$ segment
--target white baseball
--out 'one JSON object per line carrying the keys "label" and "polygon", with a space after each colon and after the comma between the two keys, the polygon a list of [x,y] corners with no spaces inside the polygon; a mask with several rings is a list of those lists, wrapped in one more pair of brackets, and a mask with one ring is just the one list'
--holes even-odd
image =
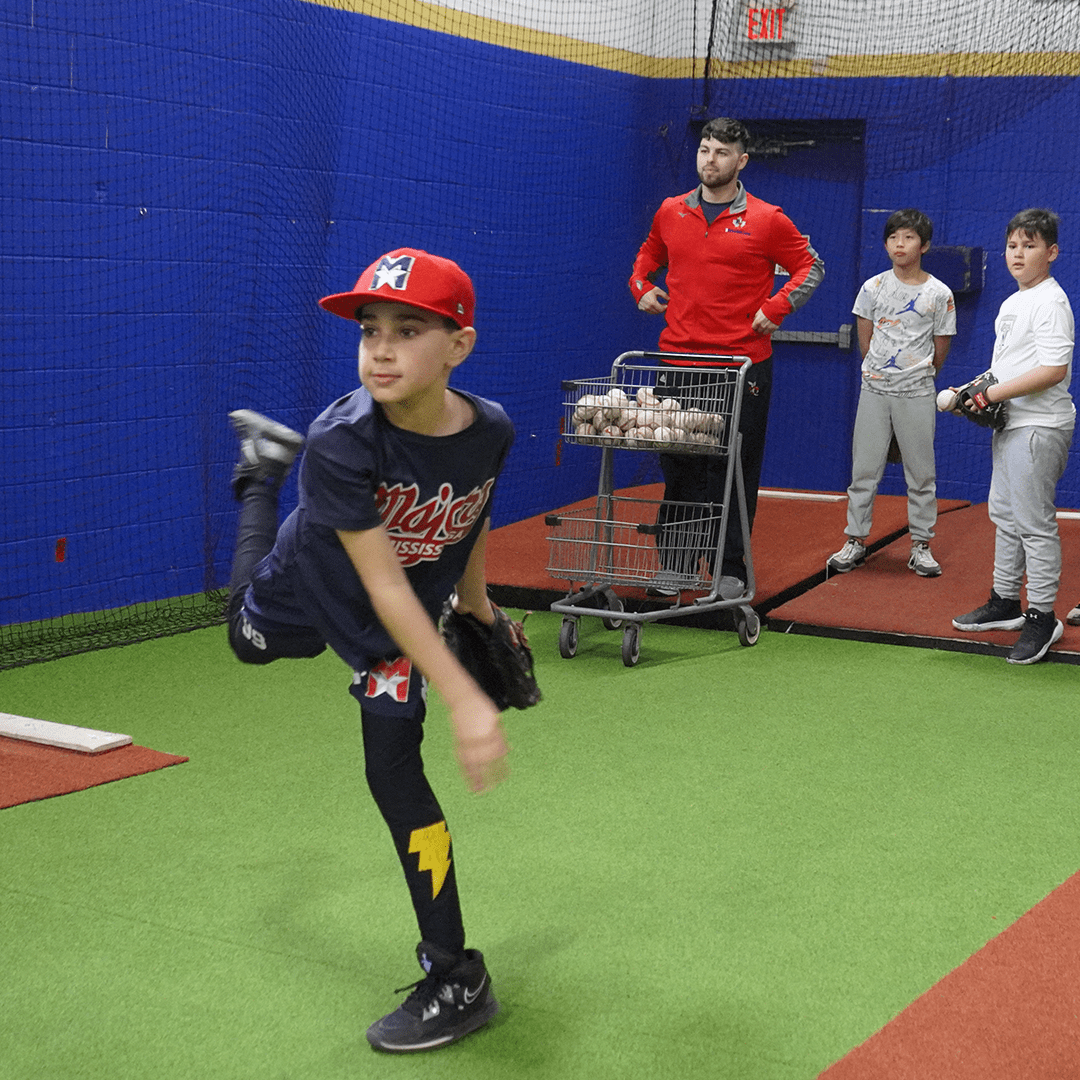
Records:
{"label": "white baseball", "polygon": [[639,405],[645,405],[657,400],[652,389],[646,386],[639,388],[636,395],[636,399]]}
{"label": "white baseball", "polygon": [[936,402],[938,411],[951,411],[954,407],[957,396],[955,392],[950,389],[943,389],[937,396]]}
{"label": "white baseball", "polygon": [[691,406],[683,411],[682,418],[682,425],[685,431],[692,433],[700,431],[704,414],[701,409],[695,406]]}
{"label": "white baseball", "polygon": [[575,406],[573,417],[575,423],[581,423],[590,420],[598,406],[598,399],[597,395],[587,394],[579,398]]}

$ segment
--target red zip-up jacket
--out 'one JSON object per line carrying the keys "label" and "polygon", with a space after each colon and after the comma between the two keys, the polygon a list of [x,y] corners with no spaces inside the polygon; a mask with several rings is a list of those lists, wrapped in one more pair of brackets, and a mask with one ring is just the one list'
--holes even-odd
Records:
{"label": "red zip-up jacket", "polygon": [[[757,363],[771,355],[771,337],[752,331],[752,322],[758,310],[778,326],[786,315],[803,305],[824,278],[824,264],[811,245],[780,208],[750,195],[739,181],[735,201],[709,225],[700,207],[701,186],[688,193],[664,200],[655,215],[649,235],[638,251],[629,285],[636,302],[653,287],[652,279],[666,266],[665,290],[669,295],[665,327],[659,338],[660,351],[744,354]],[[777,264],[789,272],[790,279],[775,295],[771,295]]]}

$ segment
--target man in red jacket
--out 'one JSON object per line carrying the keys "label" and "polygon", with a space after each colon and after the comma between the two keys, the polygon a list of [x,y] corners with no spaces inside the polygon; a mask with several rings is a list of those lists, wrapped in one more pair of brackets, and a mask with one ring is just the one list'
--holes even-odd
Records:
{"label": "man in red jacket", "polygon": [[[666,316],[658,347],[664,352],[746,355],[754,362],[744,387],[740,424],[749,527],[754,519],[763,456],[772,379],[771,336],[786,315],[803,305],[824,278],[824,262],[781,209],[749,194],[738,177],[748,161],[749,132],[737,119],[717,118],[704,124],[697,155],[698,188],[665,200],[655,214],[650,232],[638,252],[629,285],[640,310]],[[660,454],[665,483],[665,502],[722,503],[726,459],[698,454]],[[721,568],[711,566],[718,544],[703,547],[713,574],[720,573],[719,594],[732,600],[747,593],[741,518],[733,496]],[[697,570],[698,554],[672,550],[661,531],[660,556],[663,569],[648,589],[653,595],[676,596]],[[709,375],[700,362],[665,360],[657,379],[657,395],[689,401]],[[774,273],[777,264],[790,274],[787,283],[773,295]],[[653,284],[656,275],[666,268],[665,289]],[[662,508],[660,524],[673,520],[670,506]]]}

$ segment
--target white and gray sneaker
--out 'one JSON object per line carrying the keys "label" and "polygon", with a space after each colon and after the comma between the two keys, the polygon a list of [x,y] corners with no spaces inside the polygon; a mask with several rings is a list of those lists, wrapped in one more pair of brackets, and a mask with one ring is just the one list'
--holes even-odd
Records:
{"label": "white and gray sneaker", "polygon": [[827,563],[828,569],[840,573],[846,573],[863,564],[866,557],[867,550],[861,539],[854,537],[850,537],[841,550],[831,556]]}
{"label": "white and gray sneaker", "polygon": [[240,442],[240,452],[231,483],[235,498],[240,499],[244,488],[249,482],[266,483],[279,488],[304,444],[303,435],[252,410],[235,410],[228,415]]}
{"label": "white and gray sneaker", "polygon": [[940,576],[942,572],[941,565],[933,558],[927,541],[913,541],[910,557],[908,563],[908,568],[912,570],[918,575],[924,577],[933,577]]}

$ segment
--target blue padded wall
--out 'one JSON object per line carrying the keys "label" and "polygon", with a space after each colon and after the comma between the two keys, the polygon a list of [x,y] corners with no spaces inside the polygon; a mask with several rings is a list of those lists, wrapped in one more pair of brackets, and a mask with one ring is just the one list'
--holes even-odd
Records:
{"label": "blue padded wall", "polygon": [[[0,146],[6,166],[0,263],[4,315],[1,408],[12,457],[1,482],[0,624],[196,592],[224,584],[231,550],[234,508],[226,488],[235,447],[224,414],[251,406],[303,428],[328,401],[355,386],[356,331],[317,308],[318,296],[351,286],[362,267],[391,246],[414,245],[456,258],[477,283],[479,344],[457,384],[504,402],[519,435],[496,501],[495,525],[542,512],[596,490],[596,453],[556,446],[560,379],[603,373],[619,351],[654,347],[660,325],[635,310],[626,286],[632,260],[661,198],[692,186],[698,82],[638,78],[291,0],[251,0],[241,5],[178,0],[147,6],[121,0],[96,10],[70,0],[0,0]],[[1027,204],[1053,205],[1064,218],[1057,278],[1079,298],[1073,170],[1078,138],[1065,121],[1079,104],[1075,79],[743,79],[713,84],[710,113],[767,118],[866,120],[862,223],[832,247],[849,249],[860,279],[884,267],[880,213],[914,203],[932,215],[939,244],[983,246],[990,254],[985,290],[959,303],[960,330],[946,372],[960,382],[989,363],[994,312],[1013,285],[997,255],[1007,217]],[[812,362],[778,370],[765,483],[844,489],[857,358],[852,352],[822,375]],[[984,500],[990,469],[983,433],[946,416],[939,426],[940,495]],[[818,471],[806,471],[806,401],[815,401],[814,438],[835,440]],[[628,453],[618,463],[621,484],[657,478],[651,457]],[[1080,506],[1080,468],[1074,451],[1059,501]],[[53,557],[60,537],[68,542],[65,563]]]}

